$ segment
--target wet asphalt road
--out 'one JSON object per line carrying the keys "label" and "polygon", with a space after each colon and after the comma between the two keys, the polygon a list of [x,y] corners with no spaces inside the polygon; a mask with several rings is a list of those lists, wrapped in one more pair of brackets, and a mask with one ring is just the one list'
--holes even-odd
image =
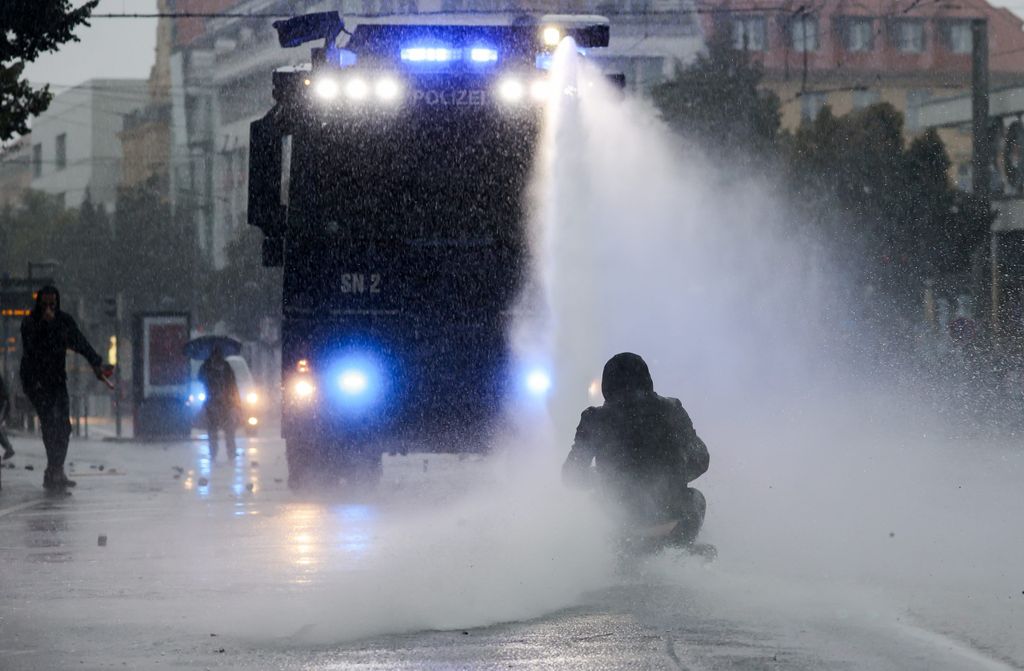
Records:
{"label": "wet asphalt road", "polygon": [[[203,443],[150,444],[78,442],[70,456],[79,485],[71,498],[48,498],[41,495],[42,451],[36,440],[17,439],[16,468],[4,471],[0,496],[0,669],[6,671],[64,669],[389,669],[394,668],[717,669],[1004,669],[1013,664],[908,620],[877,612],[870,602],[828,603],[828,597],[801,605],[747,607],[741,599],[724,602],[706,585],[724,580],[715,565],[703,566],[685,559],[679,574],[634,571],[559,608],[524,621],[421,632],[403,626],[388,634],[387,621],[399,621],[429,597],[393,598],[335,619],[351,604],[345,590],[381,588],[392,576],[374,571],[377,531],[408,510],[395,500],[433,505],[453,499],[489,477],[491,466],[481,460],[419,455],[387,459],[382,490],[367,500],[336,493],[297,496],[286,490],[283,446],[279,440],[250,440],[234,462],[209,463]],[[372,621],[367,638],[351,641],[344,630]],[[291,612],[277,604],[307,600],[316,607]],[[323,631],[315,637],[303,635],[314,624]],[[432,588],[410,581],[408,591]]]}

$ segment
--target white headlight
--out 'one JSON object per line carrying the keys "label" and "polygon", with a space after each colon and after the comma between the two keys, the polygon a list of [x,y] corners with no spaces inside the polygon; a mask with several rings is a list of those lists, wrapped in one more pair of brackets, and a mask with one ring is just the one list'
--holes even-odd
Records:
{"label": "white headlight", "polygon": [[398,81],[391,77],[384,77],[377,81],[375,87],[375,93],[378,99],[389,102],[397,99],[401,91],[401,87]]}
{"label": "white headlight", "polygon": [[348,98],[355,100],[363,100],[368,96],[370,91],[369,86],[365,80],[358,77],[356,77],[349,80],[345,86],[345,93]]}
{"label": "white headlight", "polygon": [[525,92],[522,82],[517,79],[511,78],[507,78],[500,83],[498,89],[499,94],[503,100],[510,103],[519,102],[523,97]]}
{"label": "white headlight", "polygon": [[293,386],[294,396],[298,399],[304,401],[311,399],[315,392],[315,387],[309,380],[303,379],[299,379]]}
{"label": "white headlight", "polygon": [[544,29],[542,33],[542,38],[545,45],[551,47],[558,46],[562,38],[562,33],[560,29],[553,26],[549,26]]}
{"label": "white headlight", "polygon": [[329,77],[318,79],[314,87],[315,94],[325,100],[330,100],[335,98],[338,96],[340,89],[337,81]]}
{"label": "white headlight", "polygon": [[246,402],[251,405],[258,403],[259,397],[256,392],[250,392],[246,394]]}

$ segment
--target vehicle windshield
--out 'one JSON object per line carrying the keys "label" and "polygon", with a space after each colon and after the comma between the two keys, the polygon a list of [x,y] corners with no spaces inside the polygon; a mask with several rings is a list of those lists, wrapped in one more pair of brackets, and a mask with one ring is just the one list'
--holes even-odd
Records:
{"label": "vehicle windshield", "polygon": [[344,238],[390,240],[418,244],[482,244],[519,239],[526,182],[531,169],[537,134],[536,120],[513,117],[489,106],[478,110],[433,110],[420,108],[417,114],[403,114],[381,119],[340,118],[312,135],[297,137],[292,166],[292,215],[317,233]]}

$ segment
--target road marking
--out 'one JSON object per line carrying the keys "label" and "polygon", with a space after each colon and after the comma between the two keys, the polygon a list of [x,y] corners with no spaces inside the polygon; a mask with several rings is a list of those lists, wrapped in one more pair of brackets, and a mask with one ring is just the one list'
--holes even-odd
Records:
{"label": "road marking", "polygon": [[901,628],[910,636],[939,648],[944,648],[972,663],[973,668],[982,669],[989,671],[1013,671],[1018,668],[1011,664],[991,656],[984,651],[974,647],[969,644],[951,637],[914,624],[900,623]]}
{"label": "road marking", "polygon": [[676,648],[676,643],[671,635],[666,632],[665,639],[665,653],[674,666],[677,671],[703,671],[703,667],[694,660],[687,658],[685,661],[681,659]]}
{"label": "road marking", "polygon": [[41,498],[35,500],[29,501],[2,509],[0,509],[0,517],[1,517],[38,505],[47,499]]}

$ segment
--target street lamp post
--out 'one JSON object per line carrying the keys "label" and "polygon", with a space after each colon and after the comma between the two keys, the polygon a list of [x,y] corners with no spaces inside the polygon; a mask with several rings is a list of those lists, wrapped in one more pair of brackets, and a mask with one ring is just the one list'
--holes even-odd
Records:
{"label": "street lamp post", "polygon": [[[973,19],[971,23],[972,41],[972,191],[982,198],[986,206],[990,204],[991,186],[992,147],[989,115],[989,104],[988,29],[987,19]],[[991,312],[990,317],[993,333],[999,333],[1000,286],[998,234],[990,229],[991,303]]]}

